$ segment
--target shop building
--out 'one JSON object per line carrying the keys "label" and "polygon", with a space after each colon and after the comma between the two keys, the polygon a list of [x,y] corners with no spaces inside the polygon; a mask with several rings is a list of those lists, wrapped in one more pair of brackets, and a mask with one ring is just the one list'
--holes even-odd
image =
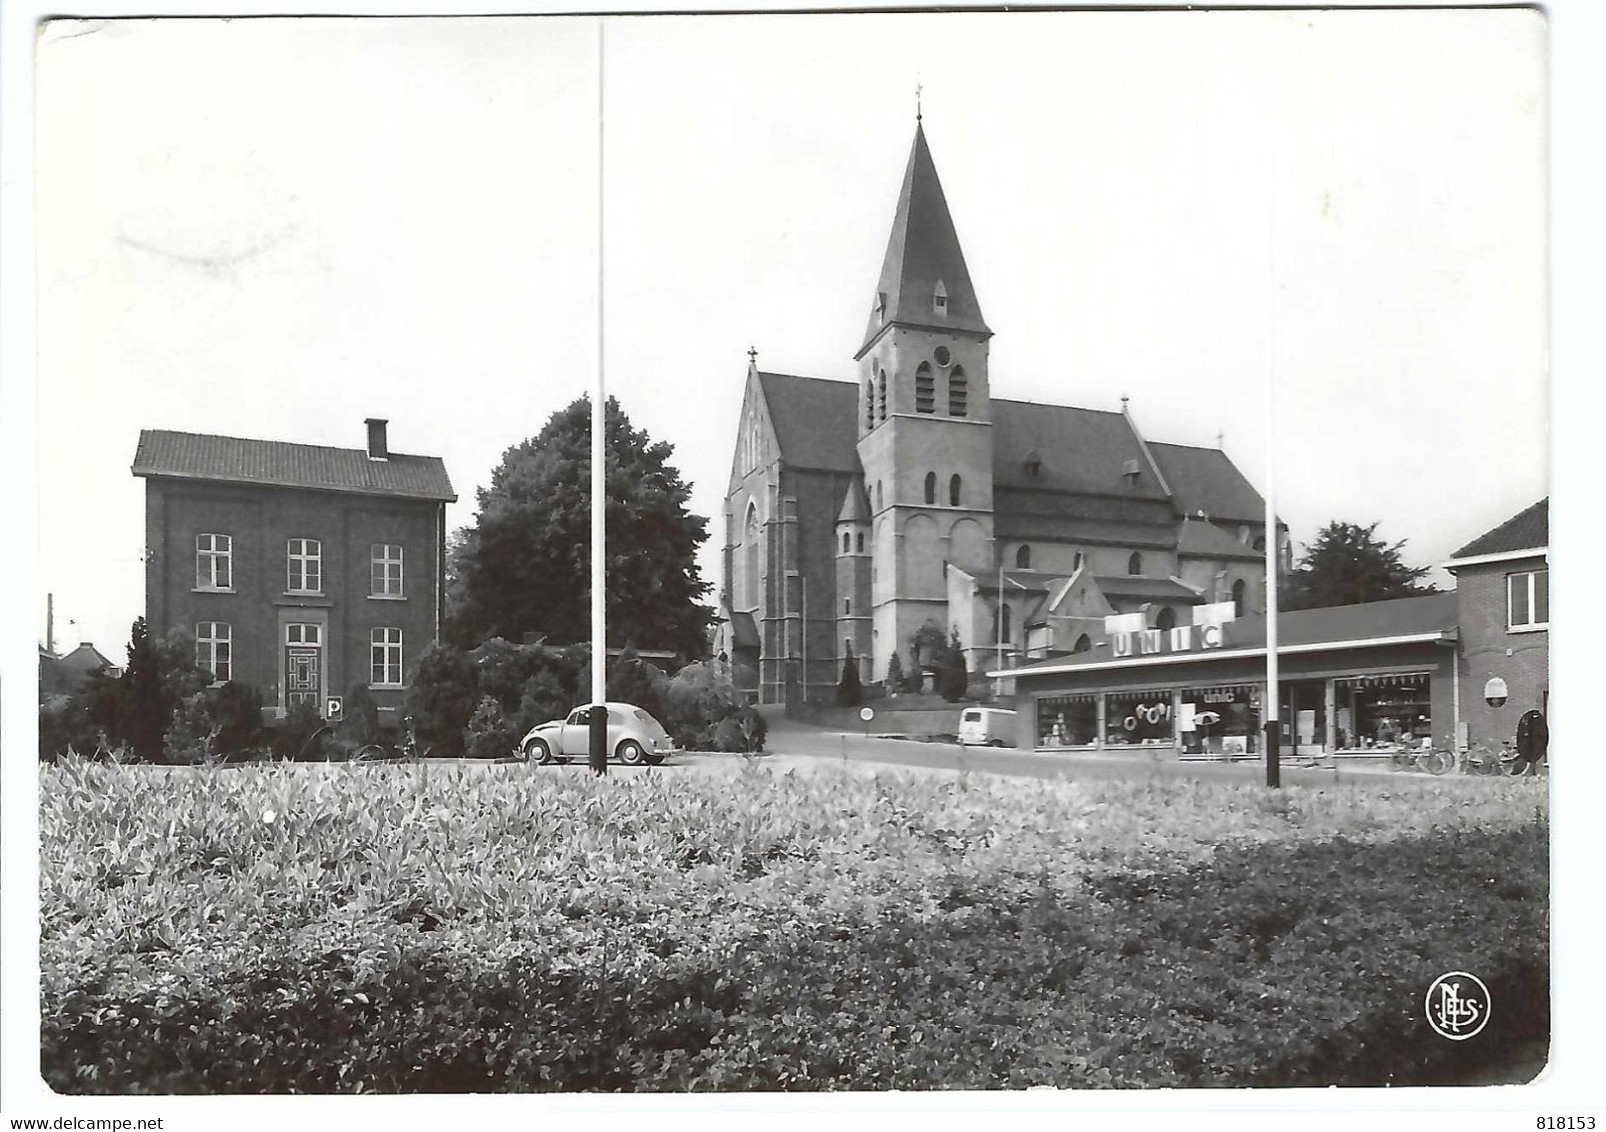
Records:
{"label": "shop building", "polygon": [[1514,738],[1518,721],[1525,712],[1536,709],[1549,714],[1549,653],[1548,498],[1538,502],[1464,546],[1443,566],[1455,576],[1460,603],[1461,659],[1458,675],[1466,742],[1494,746]]}
{"label": "shop building", "polygon": [[[1016,681],[1017,745],[1021,750],[1143,752],[1156,756],[1202,759],[1263,758],[1263,706],[1266,700],[1266,618],[1234,616],[1231,606],[1196,606],[1192,625],[1102,633],[1085,651],[992,674]],[[1278,618],[1279,711],[1284,755],[1364,757],[1423,743],[1446,747],[1455,741],[1464,698],[1457,688],[1458,604],[1455,592],[1388,601],[1283,613]]]}

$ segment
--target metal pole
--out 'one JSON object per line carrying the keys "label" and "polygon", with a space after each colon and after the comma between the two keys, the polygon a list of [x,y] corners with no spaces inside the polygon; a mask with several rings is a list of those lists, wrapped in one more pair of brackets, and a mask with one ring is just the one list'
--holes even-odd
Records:
{"label": "metal pole", "polygon": [[1277,593],[1278,534],[1275,505],[1276,387],[1276,268],[1275,251],[1276,237],[1275,212],[1276,188],[1272,169],[1268,171],[1271,201],[1267,210],[1268,226],[1267,250],[1268,277],[1265,379],[1266,451],[1265,518],[1266,701],[1264,707],[1267,787],[1280,787],[1280,752]]}
{"label": "metal pole", "polygon": [[606,476],[605,454],[606,394],[604,376],[605,351],[604,242],[604,126],[603,99],[604,31],[600,20],[598,26],[598,129],[597,308],[597,363],[591,402],[591,655],[592,659],[589,764],[594,775],[607,774],[606,710],[602,705],[605,699],[605,615],[606,579],[605,560]]}
{"label": "metal pole", "polygon": [[802,694],[803,706],[807,708],[808,700],[809,675],[807,664],[807,616],[806,577],[800,571],[801,635],[801,642]]}

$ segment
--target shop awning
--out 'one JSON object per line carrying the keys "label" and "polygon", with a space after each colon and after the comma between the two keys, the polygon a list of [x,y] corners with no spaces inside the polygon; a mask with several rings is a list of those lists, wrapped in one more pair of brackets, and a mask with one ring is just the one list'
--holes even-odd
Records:
{"label": "shop awning", "polygon": [[[1453,592],[1420,597],[1282,613],[1278,619],[1278,655],[1412,643],[1451,642],[1457,638],[1458,595]],[[1109,637],[1096,642],[1092,650],[999,672],[987,672],[987,678],[1045,675],[1095,669],[1126,668],[1183,663],[1201,663],[1266,654],[1266,618],[1253,616],[1226,623],[1223,627],[1224,640],[1221,647],[1116,658]]]}

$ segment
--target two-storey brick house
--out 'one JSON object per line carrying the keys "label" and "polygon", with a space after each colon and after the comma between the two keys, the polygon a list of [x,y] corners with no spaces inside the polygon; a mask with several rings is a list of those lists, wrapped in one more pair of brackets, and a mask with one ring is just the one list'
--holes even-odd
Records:
{"label": "two-storey brick house", "polygon": [[420,651],[438,638],[442,611],[446,504],[456,499],[441,458],[389,452],[384,419],[370,419],[365,450],[142,429],[132,471],[146,482],[146,618],[154,634],[181,628],[195,637],[197,663],[215,674],[259,689],[266,719],[278,718],[300,701],[327,715],[331,699],[362,683],[372,689],[386,723],[396,719],[409,668]]}
{"label": "two-storey brick house", "polygon": [[[1456,577],[1459,608],[1460,653],[1457,678],[1461,717],[1468,742],[1495,745],[1514,737],[1520,717],[1534,708],[1549,714],[1549,654],[1548,497],[1536,503],[1459,549],[1444,566]],[[1491,681],[1499,680],[1507,693],[1503,702],[1491,704],[1486,696]]]}

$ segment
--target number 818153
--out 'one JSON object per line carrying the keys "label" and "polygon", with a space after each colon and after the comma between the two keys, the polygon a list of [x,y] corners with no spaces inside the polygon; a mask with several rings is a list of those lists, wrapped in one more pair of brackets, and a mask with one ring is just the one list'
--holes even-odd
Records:
{"label": "number 818153", "polygon": [[1536,1128],[1541,1132],[1592,1132],[1596,1127],[1596,1120],[1594,1116],[1538,1116],[1536,1120]]}

